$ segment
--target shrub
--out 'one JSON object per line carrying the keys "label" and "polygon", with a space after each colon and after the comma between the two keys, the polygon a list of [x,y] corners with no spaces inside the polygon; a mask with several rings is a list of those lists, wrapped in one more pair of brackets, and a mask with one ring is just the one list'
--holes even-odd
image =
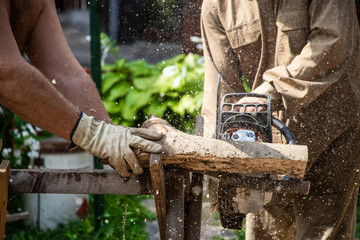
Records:
{"label": "shrub", "polygon": [[114,55],[116,59],[114,64],[103,64],[102,89],[103,101],[108,112],[115,123],[125,126],[140,126],[147,118],[151,114],[156,114],[157,116],[166,120],[177,129],[188,132],[194,132],[195,118],[200,112],[202,102],[203,90],[204,66],[203,57],[195,54],[180,55],[153,65],[148,64],[145,60],[138,60],[129,62]]}

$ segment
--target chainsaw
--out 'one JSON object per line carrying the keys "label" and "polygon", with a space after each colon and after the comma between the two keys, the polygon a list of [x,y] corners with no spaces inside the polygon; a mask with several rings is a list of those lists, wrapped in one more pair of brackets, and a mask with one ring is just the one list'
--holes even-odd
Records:
{"label": "chainsaw", "polygon": [[[216,138],[222,140],[235,142],[239,141],[258,142],[265,142],[272,143],[272,126],[278,129],[285,138],[286,138],[287,144],[294,145],[296,142],[291,132],[285,124],[271,115],[271,98],[267,95],[251,93],[231,93],[224,96],[222,100],[218,114],[216,129]],[[239,104],[238,102],[245,97],[253,97],[265,99],[267,103],[257,104]],[[248,111],[249,107],[253,110]]]}
{"label": "chainsaw", "polygon": [[[271,100],[268,95],[249,93],[231,93],[224,96],[218,109],[217,115],[216,134],[216,138],[234,144],[242,141],[271,143],[273,138],[272,128],[273,126],[285,137],[287,144],[295,145],[295,139],[293,135],[283,122],[271,116]],[[220,214],[220,220],[223,227],[231,229],[241,229],[243,220],[246,213],[258,211],[264,204],[265,200],[265,192],[261,190],[256,190],[243,188],[227,187],[220,187],[218,193],[218,210]],[[260,104],[240,104],[239,100],[245,97],[255,97],[265,100]],[[259,177],[264,178],[269,177],[268,174],[251,174],[250,177]],[[219,186],[222,186],[220,180]]]}

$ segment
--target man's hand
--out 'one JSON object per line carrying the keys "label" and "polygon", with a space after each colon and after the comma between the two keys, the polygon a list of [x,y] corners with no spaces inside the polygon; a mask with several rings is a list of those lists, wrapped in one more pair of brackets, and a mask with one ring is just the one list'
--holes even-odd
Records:
{"label": "man's hand", "polygon": [[[266,104],[267,102],[268,101],[264,98],[250,97],[244,97],[237,102],[237,104],[250,104],[248,105],[255,104]],[[246,106],[245,112],[255,112],[255,106]],[[267,107],[265,105],[263,106],[259,106],[257,110],[259,112],[263,112],[267,111]],[[240,112],[244,112],[244,107],[242,106],[235,106],[234,110]]]}
{"label": "man's hand", "polygon": [[108,124],[102,121],[100,122],[96,121],[91,117],[87,116],[86,114],[82,114],[81,118],[72,134],[72,141],[81,148],[88,151],[93,155],[103,159],[109,159],[109,163],[119,172],[121,176],[126,177],[130,175],[127,164],[128,164],[135,174],[139,174],[143,173],[143,169],[139,163],[133,149],[139,149],[151,153],[159,153],[163,150],[161,145],[149,140],[160,140],[163,136],[163,134],[155,131],[142,128],[127,128],[117,125]]}

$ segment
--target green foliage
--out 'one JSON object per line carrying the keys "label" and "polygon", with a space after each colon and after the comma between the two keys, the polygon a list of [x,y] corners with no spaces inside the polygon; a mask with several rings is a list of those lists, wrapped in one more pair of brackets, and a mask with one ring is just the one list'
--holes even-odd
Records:
{"label": "green foliage", "polygon": [[105,199],[106,207],[104,215],[104,226],[101,227],[100,231],[96,232],[93,225],[94,217],[92,209],[91,212],[90,217],[83,220],[74,220],[64,224],[60,224],[55,230],[38,231],[35,226],[29,225],[22,221],[11,223],[7,223],[6,232],[7,239],[12,240],[46,240],[50,239],[69,240],[96,240],[100,239],[109,240],[117,239],[138,240],[144,240],[148,239],[148,234],[144,231],[145,227],[146,221],[151,221],[155,219],[155,215],[142,205],[140,201],[149,197],[143,196],[107,195],[105,195]]}
{"label": "green foliage", "polygon": [[172,125],[181,130],[189,132],[193,132],[194,128],[195,118],[200,112],[203,94],[202,90],[204,73],[203,60],[201,56],[194,54],[184,55],[182,54],[173,58],[161,62],[155,65],[151,65],[143,60],[139,60],[128,62],[124,59],[117,58],[114,64],[104,64],[102,78],[102,91],[104,104],[111,117],[115,123],[125,126],[140,126],[150,114],[154,114],[169,121]]}

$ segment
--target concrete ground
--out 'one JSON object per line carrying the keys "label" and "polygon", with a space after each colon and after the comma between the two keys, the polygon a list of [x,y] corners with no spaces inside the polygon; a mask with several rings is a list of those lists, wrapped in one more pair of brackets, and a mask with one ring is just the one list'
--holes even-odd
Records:
{"label": "concrete ground", "polygon": [[[86,11],[72,11],[70,12],[60,13],[59,18],[62,25],[65,36],[75,56],[82,66],[86,67],[90,67],[90,47],[89,24],[89,13]],[[160,61],[177,55],[182,53],[182,49],[181,45],[173,43],[152,43],[144,40],[140,40],[130,44],[123,44],[119,46],[119,55],[121,58],[125,58],[129,61],[140,59],[143,59],[152,64],[156,63]],[[216,211],[210,210],[209,204],[205,201],[203,205],[203,215],[201,231],[201,240],[211,240],[215,238],[220,239],[228,240],[237,238],[231,230],[224,230],[221,226],[219,221],[216,216]],[[157,222],[158,221],[148,222],[147,231],[151,240],[160,240]],[[145,207],[146,206],[155,213],[155,207],[154,200],[149,199],[144,202]],[[107,61],[112,61],[110,56]]]}

